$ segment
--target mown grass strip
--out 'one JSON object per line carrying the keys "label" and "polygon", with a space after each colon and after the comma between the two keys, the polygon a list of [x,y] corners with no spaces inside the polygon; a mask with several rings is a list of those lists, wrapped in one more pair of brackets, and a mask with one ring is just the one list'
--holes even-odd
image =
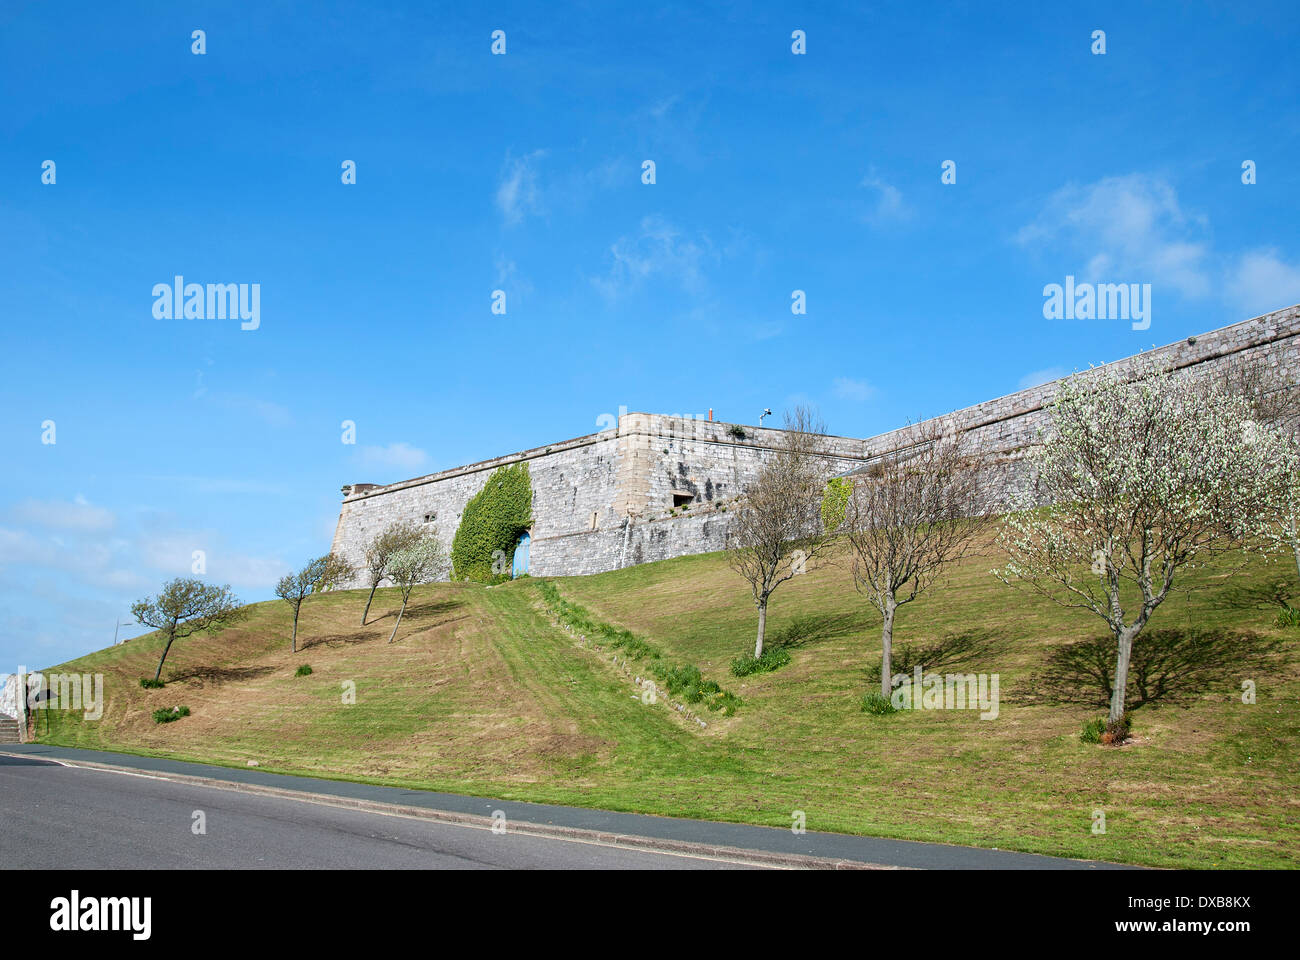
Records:
{"label": "mown grass strip", "polygon": [[597,638],[607,646],[619,650],[632,660],[645,661],[649,671],[670,694],[692,704],[702,704],[712,711],[722,711],[725,716],[732,716],[744,701],[720,687],[717,682],[704,677],[698,667],[690,664],[673,665],[668,663],[655,645],[625,629],[595,619],[586,608],[565,600],[553,582],[541,581],[540,586],[544,601],[559,621],[584,636]]}

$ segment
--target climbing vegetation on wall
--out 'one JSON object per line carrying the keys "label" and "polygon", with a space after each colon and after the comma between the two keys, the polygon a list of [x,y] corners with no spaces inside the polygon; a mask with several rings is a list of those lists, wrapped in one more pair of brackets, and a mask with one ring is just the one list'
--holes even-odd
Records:
{"label": "climbing vegetation on wall", "polygon": [[482,490],[468,501],[453,540],[451,553],[454,579],[490,583],[508,579],[516,543],[519,537],[531,524],[532,492],[528,467],[526,462],[499,468],[492,473]]}
{"label": "climbing vegetation on wall", "polygon": [[828,482],[824,492],[821,507],[821,512],[824,528],[827,533],[838,531],[846,518],[849,499],[852,494],[852,482],[846,478],[832,478]]}

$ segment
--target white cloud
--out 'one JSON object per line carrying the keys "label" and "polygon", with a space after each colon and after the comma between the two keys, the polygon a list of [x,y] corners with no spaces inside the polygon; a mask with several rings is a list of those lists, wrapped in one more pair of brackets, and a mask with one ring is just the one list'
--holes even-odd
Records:
{"label": "white cloud", "polygon": [[364,468],[414,470],[426,464],[430,459],[428,453],[405,442],[396,442],[383,446],[363,446],[358,449],[357,456],[358,465]]}
{"label": "white cloud", "polygon": [[288,496],[293,494],[291,487],[285,483],[211,476],[140,474],[135,478],[148,483],[160,483],[175,487],[180,487],[201,494],[238,494]]}
{"label": "white cloud", "polygon": [[1019,230],[1014,239],[1024,247],[1052,247],[1076,258],[1075,277],[1091,282],[1152,283],[1156,299],[1164,289],[1193,300],[1214,295],[1226,303],[1241,320],[1300,302],[1300,265],[1288,262],[1276,248],[1256,249],[1235,256],[1212,250],[1206,217],[1183,209],[1174,187],[1162,177],[1135,173],[1103,179],[1088,185],[1070,184],[1052,194],[1036,219]]}
{"label": "white cloud", "polygon": [[[175,530],[159,535],[142,536],[134,546],[134,553],[138,555],[138,566],[154,571],[163,578],[178,577],[198,577],[210,583],[229,584],[234,588],[264,590],[272,587],[280,577],[291,571],[287,563],[278,556],[259,556],[226,549],[224,537],[214,531],[200,530]],[[195,573],[195,551],[202,551],[203,569],[201,573]],[[145,586],[152,587],[156,578],[145,578]]]}
{"label": "white cloud", "polygon": [[510,305],[516,307],[533,293],[534,288],[532,283],[519,272],[517,263],[498,251],[494,259],[494,268],[497,286],[507,291],[510,299]]}
{"label": "white cloud", "polygon": [[[226,538],[218,529],[191,530],[178,526],[168,514],[143,508],[119,516],[79,495],[70,502],[29,499],[6,511],[4,524],[0,526],[0,595],[34,602],[43,613],[40,625],[16,619],[0,603],[0,635],[13,654],[41,659],[40,667],[109,644],[115,617],[125,617],[132,601],[156,591],[162,582],[171,578],[197,576],[210,583],[229,583],[242,595],[249,590],[267,592],[290,567],[277,555],[282,544],[274,540],[273,552],[262,556],[229,549]],[[325,550],[317,537],[312,546],[298,545],[303,558]],[[204,552],[205,570],[194,571],[196,549]]]}
{"label": "white cloud", "polygon": [[1027,389],[1054,381],[1068,375],[1068,371],[1060,367],[1051,367],[1039,370],[1033,371],[1020,378],[1018,389]]}
{"label": "white cloud", "polygon": [[294,421],[291,413],[283,406],[263,398],[244,393],[226,393],[208,394],[205,388],[195,394],[196,398],[206,397],[218,405],[227,409],[250,415],[262,420],[270,426],[280,428],[291,426]]}
{"label": "white cloud", "polygon": [[1188,297],[1203,297],[1212,290],[1207,243],[1201,237],[1207,226],[1204,218],[1182,210],[1174,187],[1165,179],[1137,173],[1103,179],[1085,186],[1070,184],[1053,193],[1034,222],[1023,227],[1016,235],[1017,242],[1026,247],[1057,244],[1079,259],[1075,275],[1090,282],[1148,282]]}
{"label": "white cloud", "polygon": [[844,377],[836,377],[833,382],[832,388],[835,395],[841,399],[857,402],[866,402],[875,392],[873,387],[865,381]]}
{"label": "white cloud", "polygon": [[637,235],[620,237],[610,248],[613,261],[606,275],[592,279],[593,285],[609,299],[614,299],[653,276],[662,275],[674,280],[687,291],[699,293],[705,286],[704,267],[719,259],[708,237],[702,234],[695,238],[688,237],[678,228],[660,216],[648,216],[642,219]]}
{"label": "white cloud", "polygon": [[647,108],[648,113],[656,119],[660,119],[667,115],[672,108],[676,105],[680,98],[678,95],[674,94],[655,102]]}
{"label": "white cloud", "polygon": [[1241,256],[1231,268],[1225,285],[1226,293],[1235,306],[1252,317],[1300,302],[1300,265],[1285,263],[1274,248],[1249,252]]}
{"label": "white cloud", "polygon": [[51,529],[85,532],[101,532],[110,530],[116,525],[116,518],[113,512],[105,508],[91,505],[83,496],[79,495],[71,502],[28,499],[17,504],[9,513],[16,522],[26,525]]}
{"label": "white cloud", "polygon": [[875,203],[865,219],[878,223],[889,221],[904,221],[910,219],[912,212],[910,207],[905,203],[901,191],[878,176],[873,167],[859,185],[875,192]]}
{"label": "white cloud", "polygon": [[546,155],[544,150],[536,150],[520,158],[507,158],[496,193],[496,203],[507,226],[518,225],[526,216],[542,213],[542,207],[535,162]]}
{"label": "white cloud", "polygon": [[139,552],[142,563],[155,570],[171,576],[194,576],[193,568],[195,551],[202,551],[206,566],[209,562],[209,557],[215,557],[215,537],[209,533],[176,531],[161,536],[153,535],[140,538]]}
{"label": "white cloud", "polygon": [[[98,588],[119,589],[136,589],[150,582],[135,570],[136,564],[132,562],[133,551],[130,542],[119,539],[109,540],[82,539],[79,535],[67,540],[60,536],[39,536],[28,531],[0,528],[0,569],[42,569],[59,572],[61,578],[73,583],[84,583]],[[76,531],[93,537],[99,531]]]}

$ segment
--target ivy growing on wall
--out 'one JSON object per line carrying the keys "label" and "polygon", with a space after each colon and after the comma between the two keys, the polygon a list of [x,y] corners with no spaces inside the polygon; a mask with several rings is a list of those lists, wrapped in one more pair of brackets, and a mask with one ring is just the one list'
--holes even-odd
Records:
{"label": "ivy growing on wall", "polygon": [[839,530],[846,518],[849,499],[853,493],[852,481],[847,478],[832,478],[828,482],[823,494],[821,513],[824,529],[828,534]]}
{"label": "ivy growing on wall", "polygon": [[490,583],[508,579],[518,537],[531,525],[532,494],[529,471],[526,462],[499,468],[492,473],[482,490],[468,501],[453,540],[451,552],[454,579]]}

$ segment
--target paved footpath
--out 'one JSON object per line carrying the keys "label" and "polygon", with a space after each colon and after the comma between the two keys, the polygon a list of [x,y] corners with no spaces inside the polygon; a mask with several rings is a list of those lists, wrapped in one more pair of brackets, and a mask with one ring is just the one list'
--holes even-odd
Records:
{"label": "paved footpath", "polygon": [[[787,829],[518,802],[280,774],[173,760],[35,744],[0,744],[0,846],[11,851],[31,851],[32,863],[9,861],[5,866],[128,867],[436,867],[708,869],[734,866],[956,869],[1125,869],[1119,865],[970,847],[813,832],[797,835]],[[205,811],[207,834],[197,835],[190,830],[194,810]]]}

